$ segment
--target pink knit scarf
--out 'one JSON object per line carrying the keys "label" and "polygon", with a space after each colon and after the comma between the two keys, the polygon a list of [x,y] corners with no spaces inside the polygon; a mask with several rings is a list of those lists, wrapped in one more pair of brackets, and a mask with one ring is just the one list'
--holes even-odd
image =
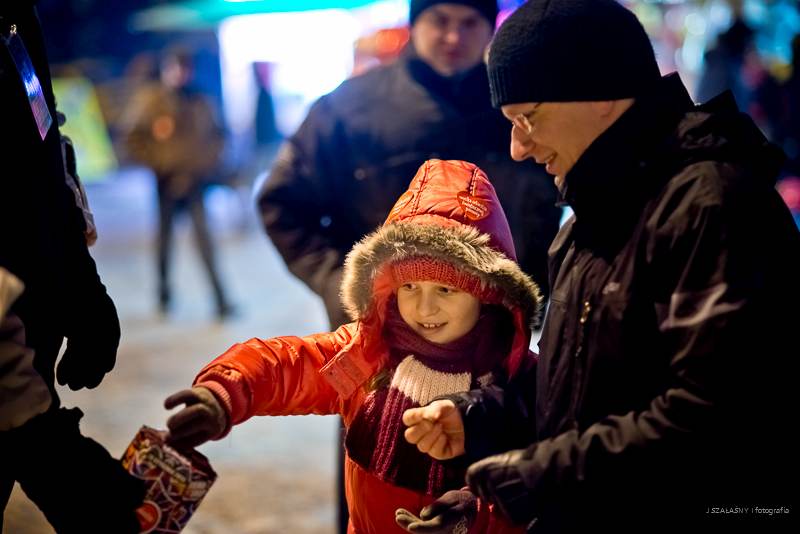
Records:
{"label": "pink knit scarf", "polygon": [[447,344],[435,344],[421,337],[408,326],[399,314],[396,303],[393,299],[388,304],[384,335],[391,354],[386,382],[370,393],[347,431],[346,446],[349,455],[355,462],[381,480],[425,494],[437,496],[448,490],[463,487],[466,466],[456,461],[441,462],[431,458],[406,441],[403,436],[402,414],[407,409],[426,404],[437,396],[467,390],[475,386],[477,378],[495,369],[508,353],[513,335],[513,328],[509,313],[498,306],[485,306],[475,327],[462,338]]}

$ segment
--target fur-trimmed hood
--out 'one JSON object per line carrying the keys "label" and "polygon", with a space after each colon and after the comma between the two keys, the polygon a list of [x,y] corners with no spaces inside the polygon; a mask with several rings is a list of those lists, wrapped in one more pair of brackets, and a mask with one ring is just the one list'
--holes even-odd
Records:
{"label": "fur-trimmed hood", "polygon": [[538,286],[519,267],[508,222],[493,187],[484,172],[474,164],[456,160],[428,160],[421,166],[406,192],[400,197],[383,226],[357,243],[346,258],[341,289],[342,301],[348,314],[355,320],[364,320],[383,303],[387,293],[395,289],[388,280],[384,267],[393,262],[419,256],[425,256],[447,262],[477,277],[488,286],[501,290],[503,306],[513,311],[518,310],[529,327],[537,327],[541,321],[542,296]]}

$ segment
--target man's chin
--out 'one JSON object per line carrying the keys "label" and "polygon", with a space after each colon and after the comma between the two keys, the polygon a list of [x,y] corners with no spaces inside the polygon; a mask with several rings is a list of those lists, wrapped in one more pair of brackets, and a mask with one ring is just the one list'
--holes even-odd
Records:
{"label": "man's chin", "polygon": [[458,76],[465,73],[474,67],[476,65],[466,65],[461,61],[455,62],[446,60],[440,62],[436,65],[431,65],[432,68],[440,75],[448,78]]}

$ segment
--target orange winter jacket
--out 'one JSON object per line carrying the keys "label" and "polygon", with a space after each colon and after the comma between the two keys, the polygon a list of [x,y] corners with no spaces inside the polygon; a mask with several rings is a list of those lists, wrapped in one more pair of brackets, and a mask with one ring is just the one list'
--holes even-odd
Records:
{"label": "orange winter jacket", "polygon": [[[529,351],[530,327],[538,322],[542,300],[538,287],[518,266],[509,227],[493,187],[481,169],[467,162],[431,160],[423,164],[404,195],[397,201],[384,226],[361,240],[347,257],[342,285],[342,300],[354,321],[333,332],[301,337],[281,337],[264,340],[255,338],[236,345],[207,365],[195,379],[195,384],[210,388],[226,407],[230,425],[238,424],[254,415],[340,414],[349,429],[368,396],[364,385],[389,363],[388,351],[381,336],[387,304],[397,285],[386,266],[396,261],[421,256],[442,260],[479,279],[511,314],[515,329],[508,354],[502,362],[505,376],[511,377],[532,365]],[[376,534],[405,532],[395,524],[395,510],[401,507],[417,514],[436,498],[382,481],[346,456],[345,479],[350,518],[349,532]],[[472,532],[514,532],[486,507],[481,507]]]}
{"label": "orange winter jacket", "polygon": [[[272,415],[339,414],[348,428],[367,395],[361,384],[378,371],[387,358],[371,350],[370,335],[360,322],[343,325],[336,332],[300,337],[281,337],[263,340],[255,338],[232,347],[205,367],[197,376],[194,383],[208,387],[220,397],[230,410],[229,421],[233,426],[255,415]],[[345,461],[345,483],[350,519],[348,533],[405,533],[394,521],[396,508],[404,508],[417,514],[435,498],[387,483],[375,477],[346,456]],[[470,532],[522,532],[510,526],[480,502],[478,520]]]}

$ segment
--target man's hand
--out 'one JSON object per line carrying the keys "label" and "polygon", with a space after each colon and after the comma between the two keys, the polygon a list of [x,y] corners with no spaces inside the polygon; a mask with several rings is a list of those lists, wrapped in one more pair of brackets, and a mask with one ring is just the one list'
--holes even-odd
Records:
{"label": "man's hand", "polygon": [[477,515],[477,499],[470,491],[454,490],[448,492],[428,506],[422,509],[419,517],[402,508],[397,509],[395,517],[397,524],[409,532],[428,534],[466,534],[474,523]]}
{"label": "man's hand", "polygon": [[77,390],[85,387],[90,389],[99,385],[105,374],[114,368],[120,336],[120,328],[116,309],[111,299],[105,292],[95,301],[91,301],[87,307],[87,316],[81,320],[82,328],[67,333],[67,347],[57,368],[56,378],[59,384],[68,385],[70,389]]}
{"label": "man's hand", "polygon": [[411,444],[415,444],[419,450],[438,460],[445,460],[454,458],[465,453],[464,425],[459,411],[451,400],[437,400],[424,407],[414,408],[405,411],[402,419],[407,428],[404,434],[406,440]]}
{"label": "man's hand", "polygon": [[166,437],[166,442],[177,449],[184,450],[192,448],[202,444],[221,435],[227,427],[227,415],[222,405],[208,388],[202,387],[194,387],[190,389],[180,391],[168,397],[164,403],[165,408],[171,409],[181,404],[185,404],[184,408],[170,417],[167,421],[168,433]]}
{"label": "man's hand", "polygon": [[525,525],[531,522],[535,517],[535,511],[532,506],[533,502],[532,492],[523,479],[520,467],[529,461],[525,457],[526,450],[520,449],[488,457],[471,465],[468,469],[466,475],[466,481],[473,493],[485,501],[492,504],[513,523],[519,525]]}

